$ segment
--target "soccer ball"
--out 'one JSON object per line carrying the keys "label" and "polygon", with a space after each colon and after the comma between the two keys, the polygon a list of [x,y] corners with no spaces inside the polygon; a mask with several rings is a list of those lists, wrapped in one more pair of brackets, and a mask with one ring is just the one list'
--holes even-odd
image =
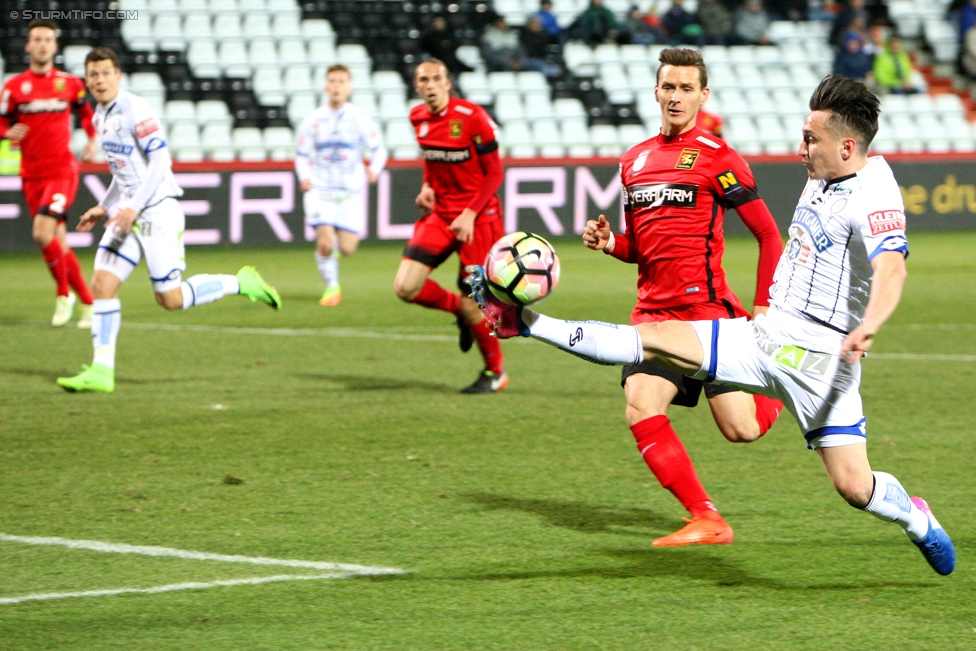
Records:
{"label": "soccer ball", "polygon": [[503,236],[494,244],[488,254],[484,264],[485,274],[489,289],[496,298],[509,305],[527,305],[540,300],[549,294],[558,283],[560,268],[558,257],[550,243],[540,236],[532,233],[517,232]]}

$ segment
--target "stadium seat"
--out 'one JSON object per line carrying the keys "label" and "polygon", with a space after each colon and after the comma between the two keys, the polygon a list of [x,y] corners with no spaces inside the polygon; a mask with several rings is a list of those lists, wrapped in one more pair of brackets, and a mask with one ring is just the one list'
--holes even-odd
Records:
{"label": "stadium seat", "polygon": [[620,46],[620,61],[625,64],[636,63],[647,65],[648,61],[648,50],[645,45],[633,44],[628,44]]}
{"label": "stadium seat", "polygon": [[487,77],[489,88],[495,93],[506,91],[513,91],[518,89],[516,73],[512,72],[490,72]]}
{"label": "stadium seat", "polygon": [[416,147],[416,138],[414,130],[409,120],[402,118],[389,120],[386,124],[385,144],[388,149],[400,147]]}
{"label": "stadium seat", "polygon": [[204,11],[194,10],[186,13],[183,19],[182,34],[186,39],[191,40],[198,38],[211,38],[213,34],[211,28],[211,15],[209,11]]}
{"label": "stadium seat", "polygon": [[587,113],[582,103],[579,99],[569,98],[560,98],[553,101],[553,105],[554,113],[557,118],[586,118]]}
{"label": "stadium seat", "polygon": [[368,52],[364,46],[360,44],[343,44],[336,47],[336,52],[339,62],[351,67],[359,65],[369,68],[372,64]]}
{"label": "stadium seat", "polygon": [[295,135],[289,127],[269,127],[264,129],[263,134],[263,146],[270,153],[272,160],[286,160],[294,156],[296,144]]}
{"label": "stadium seat", "polygon": [[512,146],[508,151],[508,155],[513,158],[524,159],[533,158],[537,156],[537,150],[535,146],[523,142]]}
{"label": "stadium seat", "polygon": [[554,117],[554,113],[549,91],[547,90],[538,90],[524,93],[523,97],[526,119],[533,120],[540,118],[550,118]]}
{"label": "stadium seat", "polygon": [[196,38],[190,41],[187,50],[187,60],[194,76],[200,78],[215,78],[220,76],[221,69],[215,41],[209,38]]}
{"label": "stadium seat", "polygon": [[276,38],[282,39],[289,38],[299,38],[304,40],[301,24],[301,14],[296,10],[292,11],[275,13],[272,22],[272,32]]}
{"label": "stadium seat", "polygon": [[543,91],[550,93],[551,89],[544,75],[540,72],[528,71],[524,71],[516,73],[516,85],[518,89],[524,93],[531,91]]}
{"label": "stadium seat", "polygon": [[[313,112],[318,106],[315,93],[311,91],[294,92],[291,96],[288,103],[287,114],[290,121],[295,129],[299,126],[306,116]],[[358,98],[354,98],[354,103],[362,109],[362,101]]]}
{"label": "stadium seat", "polygon": [[167,143],[173,150],[178,152],[184,149],[195,149],[200,148],[200,137],[199,130],[195,121],[181,121],[174,124],[169,128],[167,136]]}
{"label": "stadium seat", "polygon": [[307,64],[309,60],[304,41],[301,37],[290,36],[290,37],[281,38],[278,42],[278,63],[283,66],[288,66],[292,64]]}
{"label": "stadium seat", "polygon": [[404,92],[395,90],[393,91],[386,91],[379,95],[378,102],[378,108],[379,116],[383,121],[403,117],[409,114],[407,107]]}
{"label": "stadium seat", "polygon": [[248,55],[244,39],[229,39],[221,41],[218,50],[218,55],[219,63],[225,76],[235,78],[251,76],[252,67],[247,63]]}
{"label": "stadium seat", "polygon": [[261,38],[272,38],[273,34],[271,27],[269,14],[265,11],[248,11],[244,16],[242,24],[242,34],[246,39]]}
{"label": "stadium seat", "polygon": [[180,14],[174,11],[155,14],[153,21],[153,31],[156,41],[158,49],[166,51],[181,51],[185,49],[186,45],[186,41],[182,34],[182,18]]}
{"label": "stadium seat", "polygon": [[499,137],[499,142],[505,150],[509,150],[513,147],[520,144],[528,144],[533,142],[531,130],[526,122],[522,121],[510,121],[501,130]]}
{"label": "stadium seat", "polygon": [[534,121],[531,126],[530,142],[538,147],[542,147],[548,144],[558,144],[562,142],[562,135],[555,120],[547,119],[543,119]]}
{"label": "stadium seat", "polygon": [[224,12],[217,13],[213,21],[213,33],[215,38],[219,40],[243,37],[241,26],[240,13],[223,11]]}
{"label": "stadium seat", "polygon": [[589,130],[585,118],[565,118],[560,121],[561,144],[568,146],[583,144],[590,145]]}
{"label": "stadium seat", "polygon": [[286,95],[290,96],[294,93],[304,91],[311,91],[315,89],[312,83],[312,72],[311,67],[306,64],[298,63],[290,65],[286,69],[282,81],[283,90]]}
{"label": "stadium seat", "polygon": [[277,67],[278,63],[277,49],[274,41],[271,37],[248,38],[248,57],[247,61],[252,67],[267,66],[273,66]]}
{"label": "stadium seat", "polygon": [[521,95],[516,91],[503,91],[496,94],[494,106],[495,110],[495,115],[499,122],[503,124],[509,120],[521,120],[526,118],[524,106],[522,102]]}
{"label": "stadium seat", "polygon": [[195,125],[197,121],[196,110],[194,102],[186,100],[172,100],[165,103],[165,113],[163,117],[167,124],[172,124],[178,121],[184,121],[191,122]]}
{"label": "stadium seat", "polygon": [[196,116],[198,123],[205,125],[213,125],[218,124],[230,126],[233,121],[233,117],[229,114],[226,102],[215,100],[206,100],[196,103]]}
{"label": "stadium seat", "polygon": [[251,127],[240,127],[232,129],[231,136],[231,143],[235,149],[239,149],[253,147],[259,147],[263,148],[262,133],[259,128]]}
{"label": "stadium seat", "polygon": [[649,138],[647,131],[644,125],[626,124],[620,126],[618,130],[619,138],[619,143],[625,150]]}
{"label": "stadium seat", "polygon": [[462,45],[457,48],[456,55],[460,61],[479,72],[484,73],[486,68],[477,46],[471,45]]}

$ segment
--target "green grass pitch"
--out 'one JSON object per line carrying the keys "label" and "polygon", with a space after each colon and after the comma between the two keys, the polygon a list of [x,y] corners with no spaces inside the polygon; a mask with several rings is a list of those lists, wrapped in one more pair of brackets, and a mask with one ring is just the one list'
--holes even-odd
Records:
{"label": "green grass pitch", "polygon": [[[368,245],[342,264],[343,303],[327,310],[316,303],[321,290],[310,247],[189,249],[187,272],[231,272],[252,263],[282,292],[282,312],[235,297],[175,314],[156,307],[142,265],[125,286],[114,395],[67,395],[53,381],[91,361],[88,331],[51,328],[53,285],[37,252],[0,255],[0,534],[48,536],[229,554],[401,568],[404,575],[284,582],[150,594],[87,597],[0,604],[0,650],[247,650],[852,649],[976,649],[976,527],[973,523],[976,359],[976,233],[913,234],[907,292],[864,365],[864,396],[873,466],[899,476],[911,494],[925,497],[956,542],[960,562],[952,577],[938,577],[900,531],[842,503],[787,413],[758,443],[735,447],[720,436],[705,408],[670,413],[712,497],[737,532],[730,546],[653,549],[649,542],[680,527],[683,510],[643,466],[624,421],[618,369],[594,366],[530,340],[504,343],[511,383],[502,395],[460,396],[480,369],[477,353],[459,354],[453,317],[400,303],[391,291],[401,245]],[[109,553],[0,541],[0,598],[304,574],[315,570]],[[574,239],[553,241],[563,261],[561,285],[540,309],[554,316],[625,322],[635,299],[635,268],[586,250]],[[756,247],[749,238],[730,240],[725,262],[731,282],[745,302],[751,301]],[[436,277],[453,286],[454,259]],[[91,270],[92,252],[82,251],[82,267]],[[228,472],[245,480],[225,485]]]}

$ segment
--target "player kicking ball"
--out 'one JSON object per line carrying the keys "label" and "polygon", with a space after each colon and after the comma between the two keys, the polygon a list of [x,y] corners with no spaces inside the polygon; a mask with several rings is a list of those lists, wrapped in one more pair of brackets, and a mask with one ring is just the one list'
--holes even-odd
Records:
{"label": "player kicking ball", "polygon": [[866,448],[866,424],[859,389],[861,371],[859,359],[868,352],[879,329],[897,307],[905,281],[908,246],[902,197],[891,169],[882,157],[867,157],[868,148],[878,129],[879,101],[863,84],[835,74],[824,79],[812,96],[798,152],[810,176],[793,215],[788,243],[775,272],[768,312],[752,321],[737,319],[643,323],[632,326],[558,320],[498,302],[487,291],[481,269],[470,279],[480,306],[499,337],[530,336],[589,360],[606,364],[637,364],[653,360],[695,379],[713,380],[783,401],[797,421],[809,447],[816,450],[835,489],[851,505],[900,526],[939,575],[953,572],[956,557],[953,543],[922,498],[910,496],[893,475],[871,470]]}
{"label": "player kicking ball", "polygon": [[231,294],[240,294],[280,310],[281,301],[277,291],[263,280],[253,267],[245,266],[235,275],[195,275],[181,283],[182,273],[185,269],[184,245],[182,239],[185,217],[177,201],[182,192],[172,173],[172,163],[162,126],[148,103],[141,98],[119,88],[122,74],[117,56],[111,49],[99,47],[90,51],[85,60],[86,85],[98,103],[93,122],[100,137],[113,177],[104,199],[82,216],[77,230],[88,231],[107,216],[108,221],[96,255],[92,288],[95,299],[91,327],[94,352],[93,363],[76,376],[59,378],[57,384],[69,391],[113,392],[114,386],[115,348],[121,322],[121,306],[117,292],[144,254],[157,302],[166,309],[175,310],[212,302]]}

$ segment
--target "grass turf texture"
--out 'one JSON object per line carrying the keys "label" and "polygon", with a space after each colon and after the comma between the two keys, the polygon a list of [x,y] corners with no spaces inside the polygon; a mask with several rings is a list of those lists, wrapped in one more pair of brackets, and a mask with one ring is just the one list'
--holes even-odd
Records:
{"label": "grass turf texture", "polygon": [[[116,393],[67,395],[53,381],[91,361],[88,331],[51,328],[52,283],[37,253],[0,256],[3,304],[0,320],[0,532],[23,536],[57,536],[233,554],[397,567],[410,571],[402,576],[269,584],[161,594],[83,598],[0,606],[0,645],[5,651],[48,649],[356,649],[970,649],[975,647],[972,492],[974,362],[867,358],[863,386],[873,465],[897,475],[912,494],[925,496],[958,545],[959,567],[948,579],[936,576],[898,528],[848,507],[835,493],[787,413],[757,444],[733,447],[719,435],[706,408],[670,412],[711,496],[737,532],[732,546],[652,549],[649,542],[682,526],[683,509],[645,468],[624,422],[619,370],[591,365],[532,341],[504,343],[511,384],[501,395],[459,396],[480,370],[478,354],[460,355],[452,316],[399,303],[391,291],[400,245],[368,245],[342,264],[343,303],[335,309],[319,307],[320,284],[310,248],[189,249],[189,273],[230,272],[253,263],[284,296],[280,314],[237,297],[174,314],[156,307],[142,266],[123,288]],[[972,315],[976,304],[976,233],[913,234],[906,296],[871,352],[976,356]],[[0,598],[36,593],[136,587],[315,571],[133,556],[0,542]],[[552,316],[625,322],[634,301],[635,268],[587,251],[575,239],[554,241],[564,266],[560,287],[541,307]],[[731,283],[748,305],[754,284],[755,241],[732,239],[725,259]],[[316,330],[297,336],[136,328],[135,323]],[[453,287],[454,261],[436,276]],[[244,485],[223,484],[228,472],[244,478]],[[378,333],[376,338],[347,337],[345,331]],[[81,251],[83,268],[91,269],[91,252]]]}

